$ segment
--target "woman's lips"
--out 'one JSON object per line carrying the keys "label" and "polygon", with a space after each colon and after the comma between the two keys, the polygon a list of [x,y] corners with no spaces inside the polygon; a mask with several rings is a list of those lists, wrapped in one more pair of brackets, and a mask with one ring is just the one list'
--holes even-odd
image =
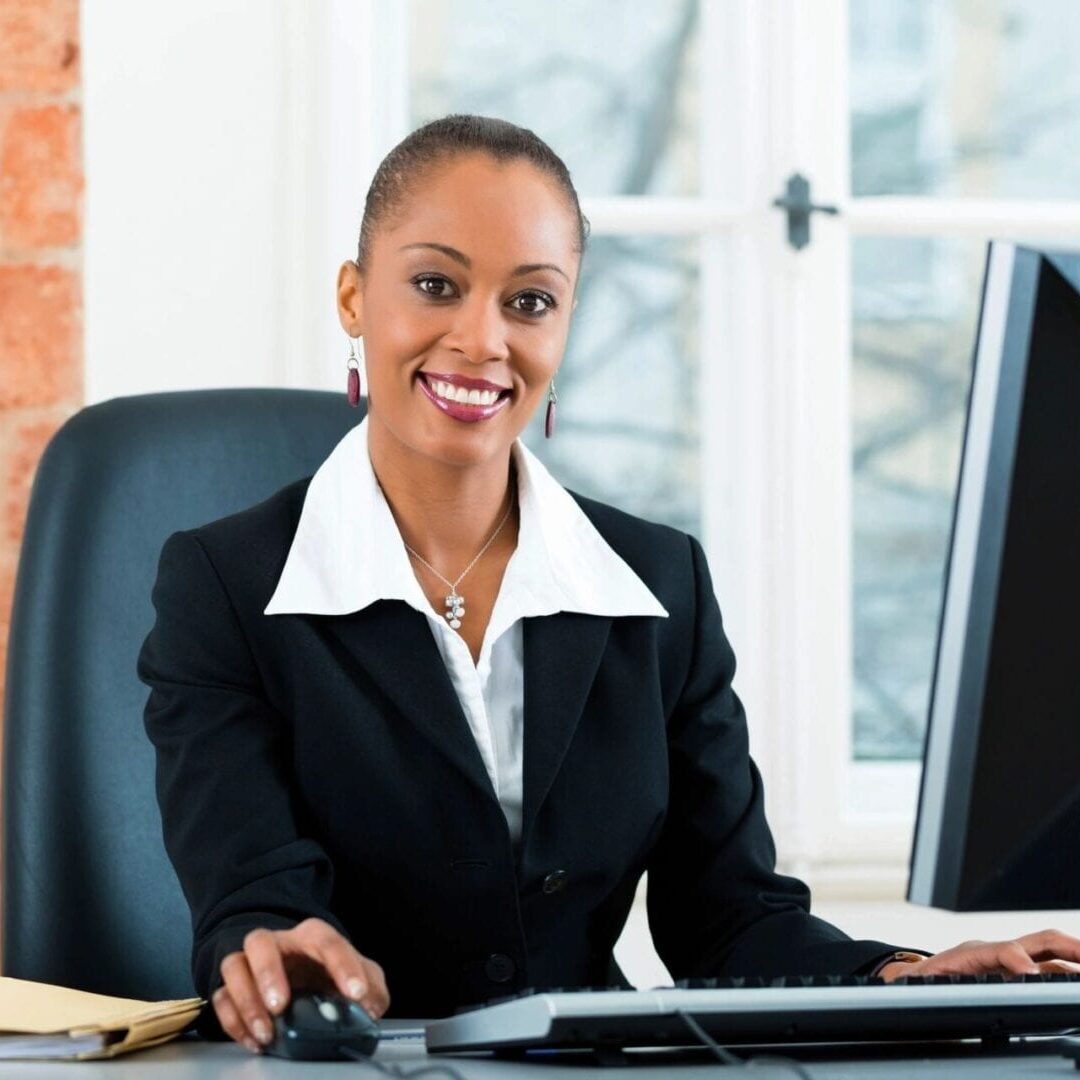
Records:
{"label": "woman's lips", "polygon": [[437,395],[427,382],[424,373],[419,373],[417,380],[423,393],[434,405],[447,415],[464,422],[475,422],[488,419],[500,412],[510,400],[510,393],[505,391],[494,403],[487,405],[469,404],[448,400]]}

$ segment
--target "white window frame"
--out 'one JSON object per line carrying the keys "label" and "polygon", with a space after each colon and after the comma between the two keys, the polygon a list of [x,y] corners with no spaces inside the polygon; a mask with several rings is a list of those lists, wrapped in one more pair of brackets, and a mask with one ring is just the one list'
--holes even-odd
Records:
{"label": "white window frame", "polygon": [[[915,762],[858,763],[852,759],[851,656],[851,238],[862,235],[1005,238],[1080,243],[1080,203],[922,198],[853,198],[850,191],[848,0],[701,0],[701,115],[714,118],[701,132],[701,196],[692,198],[582,196],[595,235],[696,235],[700,265],[702,518],[705,545],[727,628],[740,663],[735,685],[747,708],[753,754],[764,774],[768,813],[782,869],[804,876],[821,896],[900,896],[905,884],[919,773]],[[322,11],[328,78],[324,112],[331,168],[327,239],[336,245],[359,226],[360,198],[380,157],[409,130],[406,6],[370,0],[332,0]],[[838,206],[837,217],[813,216],[811,245],[798,253],[787,244],[785,217],[770,204],[794,171],[811,178],[814,198]],[[300,363],[291,374],[296,385],[337,385],[323,356],[337,357],[339,329],[334,326],[319,359]]]}

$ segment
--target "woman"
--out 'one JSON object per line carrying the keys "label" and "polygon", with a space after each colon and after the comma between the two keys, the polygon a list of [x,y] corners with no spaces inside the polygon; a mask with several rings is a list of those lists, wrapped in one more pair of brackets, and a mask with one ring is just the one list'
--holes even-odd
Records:
{"label": "woman", "polygon": [[687,535],[565,491],[517,439],[534,412],[546,402],[548,435],[554,426],[554,381],[564,352],[588,229],[564,163],[533,133],[498,120],[455,115],[416,130],[383,160],[367,196],[357,260],[340,268],[336,301],[345,333],[365,342],[369,411],[314,474],[243,512],[167,539],[153,596],[158,618],[139,656],[139,675],[151,688],[145,724],[156,749],[165,842],[193,912],[195,987],[213,1002],[204,1033],[230,1036],[257,1052],[295,987],[335,987],[379,1015],[433,1016],[527,986],[590,985],[622,979],[611,957],[642,871],[649,870],[648,913],[655,946],[675,977],[737,973],[925,973],[1035,970],[1058,957],[1080,960],[1080,941],[1052,931],[1002,943],[969,943],[935,956],[902,953],[882,941],[855,941],[810,913],[807,888],[778,873],[741,705],[731,686],[734,665],[700,545]]}

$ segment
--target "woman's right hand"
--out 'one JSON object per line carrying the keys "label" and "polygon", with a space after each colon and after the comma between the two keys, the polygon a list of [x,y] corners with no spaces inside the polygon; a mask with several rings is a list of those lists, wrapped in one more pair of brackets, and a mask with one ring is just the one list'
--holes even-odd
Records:
{"label": "woman's right hand", "polygon": [[310,917],[290,930],[253,929],[244,937],[243,950],[226,955],[219,966],[225,984],[212,994],[212,1003],[222,1029],[233,1039],[257,1053],[275,1037],[272,1017],[286,1009],[292,990],[307,989],[337,991],[362,1005],[375,1020],[386,1012],[390,999],[381,965],[359,953],[346,938],[324,920]]}

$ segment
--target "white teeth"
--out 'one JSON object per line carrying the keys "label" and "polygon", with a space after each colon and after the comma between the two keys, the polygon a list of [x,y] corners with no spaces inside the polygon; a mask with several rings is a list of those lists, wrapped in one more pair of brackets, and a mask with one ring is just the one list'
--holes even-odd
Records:
{"label": "white teeth", "polygon": [[498,399],[498,391],[473,389],[469,390],[463,387],[457,387],[442,381],[431,381],[429,384],[437,396],[456,403],[485,406],[494,404]]}

